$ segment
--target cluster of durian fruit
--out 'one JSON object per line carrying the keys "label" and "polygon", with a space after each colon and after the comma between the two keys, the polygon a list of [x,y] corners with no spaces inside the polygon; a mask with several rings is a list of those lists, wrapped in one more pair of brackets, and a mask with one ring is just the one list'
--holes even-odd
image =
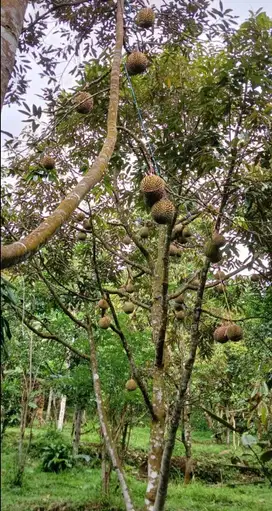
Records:
{"label": "cluster of durian fruit", "polygon": [[151,209],[151,214],[154,221],[159,224],[171,224],[173,220],[175,213],[175,207],[173,203],[167,198],[166,188],[166,184],[164,180],[159,176],[154,174],[149,174],[143,178],[140,185],[140,189],[143,194],[145,198],[146,203]]}
{"label": "cluster of durian fruit", "polygon": [[[129,75],[134,75],[141,74],[147,70],[148,64],[148,59],[145,54],[140,51],[134,51],[127,57],[126,66]],[[153,27],[155,20],[155,15],[154,11],[150,8],[142,8],[138,13],[135,21],[139,28],[145,29],[149,29]]]}

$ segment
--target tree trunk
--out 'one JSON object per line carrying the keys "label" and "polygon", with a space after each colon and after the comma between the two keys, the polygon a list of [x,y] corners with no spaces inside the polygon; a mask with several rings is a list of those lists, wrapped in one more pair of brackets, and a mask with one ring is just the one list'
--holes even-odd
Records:
{"label": "tree trunk", "polygon": [[57,428],[60,432],[61,431],[63,430],[64,418],[65,418],[66,404],[67,396],[63,395],[61,397],[60,403],[60,407],[58,421]]}
{"label": "tree trunk", "polygon": [[15,475],[14,480],[14,485],[18,486],[22,486],[25,464],[24,443],[25,434],[27,419],[28,408],[29,396],[29,391],[27,379],[25,379],[23,391],[21,401],[21,409],[20,428],[18,448],[17,461],[17,466]]}
{"label": "tree trunk", "polygon": [[167,300],[168,282],[168,252],[170,240],[170,235],[168,235],[168,227],[162,227],[160,231],[158,245],[158,253],[154,271],[152,295],[153,301],[151,316],[152,332],[153,342],[156,347],[156,362],[153,375],[153,384],[152,405],[155,415],[152,421],[150,436],[148,460],[148,481],[145,499],[146,511],[152,511],[156,497],[159,479],[160,469],[164,445],[165,421],[165,415],[164,377],[165,375],[164,367],[165,355],[165,343],[167,319],[167,312],[168,304]]}
{"label": "tree trunk", "polygon": [[53,390],[54,389],[50,388],[48,399],[48,401],[46,413],[46,418],[45,420],[47,424],[50,420],[51,415],[51,411],[53,396]]}
{"label": "tree trunk", "polygon": [[186,393],[186,398],[182,412],[182,441],[184,445],[185,449],[186,462],[184,482],[186,484],[190,483],[192,478],[192,466],[191,455],[192,457],[191,448],[192,444],[191,431],[191,424],[190,419],[191,413],[190,394],[191,394],[190,390],[190,386],[189,386]]}
{"label": "tree trunk", "polygon": [[73,448],[73,454],[74,456],[78,455],[80,440],[81,431],[82,415],[83,411],[81,408],[77,407],[76,406],[75,414],[74,429]]}
{"label": "tree trunk", "polygon": [[103,401],[100,382],[100,378],[98,372],[98,367],[96,355],[96,350],[94,338],[90,326],[89,327],[89,335],[90,349],[91,367],[95,396],[97,405],[97,409],[101,428],[106,448],[112,464],[113,468],[116,472],[118,478],[124,501],[126,511],[135,511],[130,495],[116,447],[114,444],[108,423]]}
{"label": "tree trunk", "polygon": [[207,275],[210,264],[207,258],[202,270],[200,280],[200,285],[198,290],[194,308],[192,325],[191,330],[191,341],[190,352],[185,364],[184,370],[182,375],[171,421],[167,440],[165,444],[161,466],[160,477],[156,499],[154,507],[154,511],[163,511],[166,499],[169,477],[171,459],[175,443],[176,435],[180,420],[181,412],[184,405],[187,388],[190,380],[196,356],[199,339],[199,324],[201,313],[201,307]]}
{"label": "tree trunk", "polygon": [[70,217],[80,203],[95,185],[102,180],[115,147],[117,136],[117,121],[119,98],[120,67],[122,58],[123,36],[123,16],[124,0],[118,0],[117,5],[116,40],[111,72],[109,105],[108,112],[107,135],[101,150],[90,169],[83,178],[64,199],[52,214],[27,236],[18,241],[2,247],[1,254],[1,264],[3,269],[14,265],[24,260],[35,253]]}
{"label": "tree trunk", "polygon": [[[226,428],[226,444],[229,445],[230,445],[230,429],[228,428]],[[230,414],[228,406],[226,406],[225,411],[225,415],[227,422],[230,422]]]}
{"label": "tree trunk", "polygon": [[22,30],[24,17],[28,1],[29,0],[2,0],[1,3],[1,111],[3,106],[6,93],[15,62],[15,56],[18,45],[18,41]]}
{"label": "tree trunk", "polygon": [[107,458],[107,452],[105,444],[105,443],[102,436],[101,462],[102,482],[102,491],[105,496],[109,495],[110,475],[111,469],[109,461]]}

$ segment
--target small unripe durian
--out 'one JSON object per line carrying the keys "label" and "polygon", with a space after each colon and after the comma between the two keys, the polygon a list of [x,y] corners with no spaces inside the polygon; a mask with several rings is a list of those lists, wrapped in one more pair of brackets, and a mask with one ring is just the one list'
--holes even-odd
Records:
{"label": "small unripe durian", "polygon": [[108,316],[103,316],[103,317],[99,319],[99,327],[103,329],[105,329],[109,328],[109,327],[111,323],[111,318]]}
{"label": "small unripe durian", "polygon": [[159,224],[170,224],[173,220],[173,219],[175,212],[175,207],[173,203],[169,200],[167,199],[162,199],[157,202],[154,205],[151,210],[151,213],[154,220]]}
{"label": "small unripe durian", "polygon": [[139,236],[143,239],[144,239],[148,238],[149,234],[149,230],[148,227],[144,226],[146,227],[142,227],[139,231]]}
{"label": "small unripe durian", "polygon": [[212,241],[213,245],[214,245],[219,248],[223,247],[226,243],[226,240],[223,235],[218,233],[214,233],[212,237]]}
{"label": "small unripe durian", "polygon": [[223,325],[221,326],[216,328],[213,335],[215,341],[223,344],[227,342],[228,341],[227,330],[228,326],[227,325]]}
{"label": "small unripe durian", "polygon": [[41,165],[47,170],[51,170],[55,168],[55,159],[48,155],[46,155],[42,158],[41,163]]}
{"label": "small unripe durian", "polygon": [[98,303],[98,307],[102,309],[103,310],[105,310],[109,308],[109,304],[108,304],[107,300],[103,299],[100,299]]}
{"label": "small unripe durian", "polygon": [[79,212],[78,214],[77,212],[76,218],[77,222],[80,222],[84,220],[85,218],[85,216],[83,212]]}
{"label": "small unripe durian", "polygon": [[185,319],[185,311],[181,310],[180,310],[176,312],[175,315],[178,320],[181,321]]}
{"label": "small unripe durian", "polygon": [[131,240],[129,236],[128,235],[123,238],[123,242],[125,245],[129,245],[131,244]]}
{"label": "small unripe durian", "polygon": [[79,232],[78,235],[78,240],[81,241],[85,241],[87,237],[86,233],[82,232]]}
{"label": "small unripe durian", "polygon": [[177,256],[179,251],[175,244],[170,244],[169,249],[169,256]]}
{"label": "small unripe durian", "polygon": [[130,314],[134,312],[134,308],[135,308],[133,303],[131,302],[125,302],[123,307],[123,311],[127,314]]}
{"label": "small unripe durian", "polygon": [[125,288],[126,292],[131,293],[135,292],[134,291],[134,286],[130,281],[126,286]]}
{"label": "small unripe durian", "polygon": [[83,228],[87,230],[90,230],[91,228],[91,221],[89,219],[85,219],[83,222]]}
{"label": "small unripe durian", "polygon": [[233,325],[228,326],[226,334],[227,334],[228,339],[234,342],[236,342],[242,339],[243,337],[243,331],[241,327],[235,324],[231,324]]}
{"label": "small unripe durian", "polygon": [[215,246],[211,241],[206,244],[204,252],[206,256],[212,263],[216,263],[221,261],[222,257],[221,253],[218,247],[216,246]]}
{"label": "small unripe durian", "polygon": [[134,379],[130,379],[126,382],[125,386],[126,390],[131,391],[135,391],[137,388],[137,384],[135,380]]}
{"label": "small unripe durian", "polygon": [[152,9],[147,7],[148,8],[141,8],[136,17],[136,24],[141,28],[146,28],[144,29],[151,28],[154,24],[155,18],[155,14],[153,10]]}
{"label": "small unripe durian", "polygon": [[165,184],[164,180],[160,177],[154,174],[148,175],[143,178],[140,185],[140,191],[144,194],[147,204],[151,207],[163,197],[165,193]]}
{"label": "small unripe durian", "polygon": [[216,291],[220,293],[220,294],[223,293],[224,293],[225,285],[222,283],[218,284],[216,287]]}
{"label": "small unripe durian", "polygon": [[76,111],[81,114],[86,114],[90,113],[93,108],[93,99],[91,95],[89,93],[85,92],[79,92],[75,97],[73,101],[73,102],[76,106]]}
{"label": "small unripe durian", "polygon": [[133,51],[128,57],[126,63],[126,67],[129,75],[133,75],[142,74],[147,68],[148,64],[148,60],[147,58],[142,52],[138,51]]}
{"label": "small unripe durian", "polygon": [[226,275],[223,271],[218,271],[214,274],[214,278],[217,280],[223,281],[225,279]]}
{"label": "small unripe durian", "polygon": [[252,282],[258,282],[261,278],[260,274],[252,274],[250,278]]}

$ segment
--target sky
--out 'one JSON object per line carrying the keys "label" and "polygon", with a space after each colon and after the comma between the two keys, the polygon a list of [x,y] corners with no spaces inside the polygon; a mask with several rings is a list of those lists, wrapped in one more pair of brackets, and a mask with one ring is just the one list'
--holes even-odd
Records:
{"label": "sky", "polygon": [[[232,8],[235,15],[239,16],[239,21],[243,21],[247,16],[249,10],[257,11],[261,6],[265,12],[272,17],[272,0],[223,0],[224,9]],[[11,133],[15,136],[18,136],[21,130],[25,125],[22,121],[25,117],[18,112],[18,105],[13,105],[10,107],[6,105],[3,109],[1,119],[1,129]],[[37,106],[42,105],[42,99],[37,97],[36,94],[40,94],[41,88],[45,86],[45,82],[39,77],[39,68],[33,61],[32,65],[31,78],[31,83],[26,96],[26,102],[32,106],[33,102]],[[72,85],[71,82],[71,77],[66,72],[61,81],[61,86],[65,88]],[[152,0],[149,2],[160,6],[161,0]],[[212,2],[213,8],[217,8],[219,4],[218,0]],[[72,61],[71,68],[76,64]],[[51,37],[50,44],[52,41],[52,35]]]}

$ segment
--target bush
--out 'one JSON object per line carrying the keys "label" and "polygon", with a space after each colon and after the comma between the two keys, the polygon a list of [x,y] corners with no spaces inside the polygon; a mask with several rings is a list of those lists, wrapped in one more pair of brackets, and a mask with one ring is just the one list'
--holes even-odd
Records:
{"label": "bush", "polygon": [[48,472],[59,472],[68,468],[71,468],[73,464],[72,452],[71,451],[71,446],[66,442],[61,433],[55,430],[49,430],[44,434],[36,439],[32,444],[31,453],[42,460],[42,467],[43,471]]}
{"label": "bush", "polygon": [[51,444],[43,448],[42,457],[42,467],[43,471],[48,472],[55,472],[57,473],[73,466],[73,460],[70,448],[66,444],[58,442],[52,442]]}

